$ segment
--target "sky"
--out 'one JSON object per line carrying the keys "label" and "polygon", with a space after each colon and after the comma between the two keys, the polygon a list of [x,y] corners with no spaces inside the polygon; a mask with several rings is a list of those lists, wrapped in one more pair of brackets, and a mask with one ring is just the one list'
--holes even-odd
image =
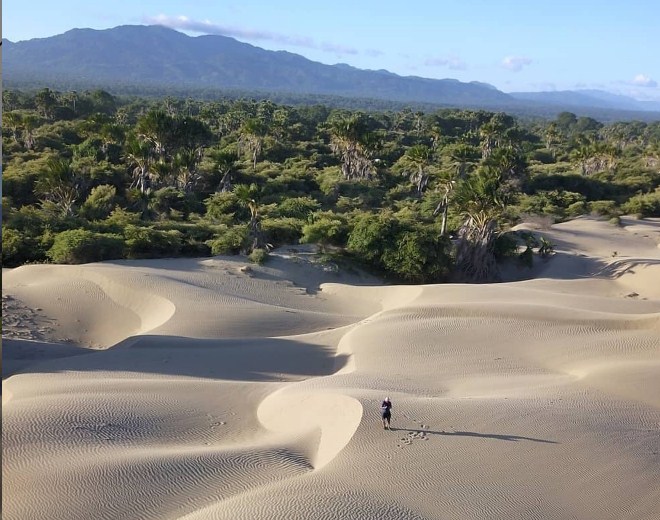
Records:
{"label": "sky", "polygon": [[53,36],[74,28],[106,29],[120,25],[165,25],[190,35],[221,34],[268,50],[286,50],[326,64],[345,63],[363,69],[385,69],[397,74],[490,83],[504,92],[554,90],[598,89],[627,95],[644,100],[660,100],[660,0],[412,0],[408,1],[338,0],[313,1],[277,0],[114,0],[106,2],[92,2],[88,0],[3,0],[2,5],[2,37],[14,41]]}

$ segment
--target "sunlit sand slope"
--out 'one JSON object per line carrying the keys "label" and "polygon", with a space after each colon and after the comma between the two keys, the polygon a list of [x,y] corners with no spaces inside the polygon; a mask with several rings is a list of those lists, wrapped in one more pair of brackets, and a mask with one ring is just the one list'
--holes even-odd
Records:
{"label": "sunlit sand slope", "polygon": [[[3,273],[3,290],[23,331],[30,323],[38,334],[9,342],[16,372],[3,380],[3,511],[7,519],[347,519],[530,519],[657,520],[660,509],[660,253],[657,247],[657,223],[640,223],[644,237],[625,227],[617,256],[603,255],[607,223],[583,220],[556,226],[547,232],[557,244],[558,255],[536,268],[537,279],[491,285],[362,286],[359,280],[279,258],[246,274],[238,262],[223,259],[150,261],[78,266],[28,266]],[[392,430],[383,430],[378,412],[385,395],[394,402]],[[575,279],[556,273],[555,261],[576,273],[593,272]],[[578,246],[567,246],[577,232],[591,234]],[[97,350],[91,352],[60,342],[67,338]]]}

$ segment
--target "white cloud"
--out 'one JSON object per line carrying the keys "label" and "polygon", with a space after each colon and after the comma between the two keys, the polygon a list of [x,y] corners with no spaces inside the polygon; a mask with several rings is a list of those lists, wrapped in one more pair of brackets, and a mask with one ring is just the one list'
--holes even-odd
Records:
{"label": "white cloud", "polygon": [[427,66],[438,67],[446,67],[452,70],[463,70],[467,69],[467,64],[461,59],[455,55],[451,55],[446,57],[440,57],[430,58],[426,60],[424,64]]}
{"label": "white cloud", "polygon": [[503,67],[514,72],[518,72],[523,69],[523,67],[527,66],[533,63],[532,59],[526,57],[516,56],[506,56],[501,63]]}
{"label": "white cloud", "polygon": [[200,21],[191,19],[186,16],[169,16],[161,14],[156,16],[143,17],[143,22],[196,33],[219,35],[254,41],[267,41],[300,47],[315,49],[339,55],[352,54],[359,54],[358,50],[353,48],[326,42],[318,43],[308,37],[292,35],[288,35],[267,31],[221,25],[212,23],[208,20]]}
{"label": "white cloud", "polygon": [[637,74],[634,78],[630,83],[636,86],[647,87],[651,87],[653,88],[658,86],[658,82],[654,80],[648,76],[644,74]]}

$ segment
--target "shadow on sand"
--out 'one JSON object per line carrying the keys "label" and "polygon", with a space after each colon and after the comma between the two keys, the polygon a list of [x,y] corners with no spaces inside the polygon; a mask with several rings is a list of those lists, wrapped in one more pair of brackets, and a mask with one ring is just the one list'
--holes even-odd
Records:
{"label": "shadow on sand", "polygon": [[5,351],[3,361],[14,363],[10,366],[5,364],[3,378],[16,373],[100,372],[107,376],[107,372],[130,372],[221,380],[263,382],[293,381],[333,374],[345,366],[349,356],[336,353],[334,348],[292,339],[277,338],[204,339],[176,336],[141,335],[132,337],[106,350],[93,351],[69,345],[41,344],[42,349],[36,349],[31,342],[16,340],[11,341],[12,351]]}
{"label": "shadow on sand", "polygon": [[395,431],[413,433],[420,433],[432,435],[451,436],[457,436],[483,438],[517,442],[523,440],[552,444],[560,444],[556,441],[514,435],[482,433],[466,431],[436,431],[423,429],[407,428],[399,428],[391,427],[390,430]]}

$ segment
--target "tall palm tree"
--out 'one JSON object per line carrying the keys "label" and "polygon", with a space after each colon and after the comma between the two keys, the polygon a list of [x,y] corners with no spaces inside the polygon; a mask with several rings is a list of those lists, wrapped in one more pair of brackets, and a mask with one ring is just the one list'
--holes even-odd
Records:
{"label": "tall palm tree", "polygon": [[462,180],[473,170],[479,155],[479,151],[476,147],[464,144],[456,144],[446,147],[445,151],[449,160],[449,167],[441,170],[436,190],[442,193],[442,197],[435,209],[433,213],[434,217],[441,215],[441,228],[440,233],[443,237],[446,233],[449,207],[452,194],[458,182]]}
{"label": "tall palm tree", "polygon": [[139,119],[136,126],[137,134],[141,140],[151,143],[154,153],[160,157],[164,157],[166,152],[166,148],[170,143],[175,130],[175,119],[162,110],[152,110]]}
{"label": "tall palm tree", "polygon": [[660,141],[656,141],[648,144],[644,152],[645,162],[646,166],[651,168],[655,168],[660,166]]}
{"label": "tall palm tree", "polygon": [[546,148],[550,149],[553,157],[555,156],[556,150],[555,145],[560,143],[562,136],[556,123],[552,121],[545,129],[543,133],[543,137],[545,142]]}
{"label": "tall palm tree", "polygon": [[39,124],[39,119],[37,115],[33,114],[27,114],[23,116],[22,125],[24,133],[24,146],[29,150],[33,148],[35,144],[36,140],[34,135],[34,131]]}
{"label": "tall palm tree", "polygon": [[74,214],[74,210],[75,204],[81,194],[81,181],[72,168],[71,161],[67,159],[57,158],[50,158],[46,164],[46,169],[35,184],[35,193],[42,197],[42,202],[49,202],[59,209],[62,216],[70,216]]}
{"label": "tall palm tree", "polygon": [[118,125],[110,122],[102,125],[98,132],[101,139],[101,150],[104,155],[106,160],[108,160],[109,145],[119,143],[123,139],[124,135],[123,129]]}
{"label": "tall palm tree", "polygon": [[433,159],[433,153],[430,147],[423,145],[414,145],[407,150],[404,157],[406,163],[410,165],[413,170],[410,174],[410,180],[416,187],[418,196],[421,196],[428,185],[429,179],[428,169]]}
{"label": "tall palm tree", "polygon": [[37,108],[45,119],[51,119],[53,115],[54,110],[57,104],[57,99],[54,92],[48,88],[43,88],[36,93],[34,99]]}
{"label": "tall palm tree", "polygon": [[506,139],[507,130],[511,130],[515,124],[513,118],[503,113],[496,113],[486,122],[479,127],[479,135],[481,140],[482,158],[485,159],[489,157],[494,148],[501,146]]}
{"label": "tall palm tree", "polygon": [[368,131],[365,118],[360,114],[348,116],[341,116],[330,121],[330,143],[332,151],[340,156],[342,164],[342,173],[345,179],[362,179],[369,178],[376,172],[371,157],[376,144],[376,135]]}
{"label": "tall palm tree", "polygon": [[242,206],[247,208],[250,212],[249,235],[248,239],[250,243],[249,252],[262,246],[263,242],[261,232],[258,196],[258,187],[254,184],[249,185],[243,184],[235,185],[233,192]]}
{"label": "tall palm tree", "polygon": [[497,267],[493,249],[494,241],[497,235],[497,219],[508,202],[508,197],[502,181],[501,173],[494,168],[487,166],[482,166],[475,172],[462,181],[457,187],[453,199],[464,220],[458,234],[459,238],[457,249],[457,265],[464,278],[471,281],[485,281],[493,279],[497,273]]}
{"label": "tall palm tree", "polygon": [[241,128],[241,143],[251,158],[253,167],[253,170],[256,170],[256,164],[259,156],[262,150],[264,141],[267,131],[266,125],[259,118],[250,118],[244,122]]}
{"label": "tall palm tree", "polygon": [[132,134],[126,142],[125,151],[125,159],[133,168],[132,172],[133,180],[131,187],[136,187],[142,194],[149,193],[156,176],[152,169],[154,162],[154,151],[150,142],[141,140]]}
{"label": "tall palm tree", "polygon": [[233,173],[235,169],[238,158],[236,153],[229,151],[222,151],[214,154],[213,157],[215,165],[215,169],[219,172],[222,177],[219,183],[217,191],[224,192],[232,191]]}
{"label": "tall palm tree", "polygon": [[197,186],[201,178],[198,170],[198,166],[201,156],[198,151],[187,149],[183,149],[176,154],[173,166],[177,173],[176,181],[177,187],[187,193],[193,192]]}
{"label": "tall palm tree", "polygon": [[15,143],[19,143],[19,138],[21,131],[23,122],[23,118],[20,112],[14,111],[10,111],[8,112],[3,112],[2,119],[3,127],[8,128],[12,133],[13,139]]}

